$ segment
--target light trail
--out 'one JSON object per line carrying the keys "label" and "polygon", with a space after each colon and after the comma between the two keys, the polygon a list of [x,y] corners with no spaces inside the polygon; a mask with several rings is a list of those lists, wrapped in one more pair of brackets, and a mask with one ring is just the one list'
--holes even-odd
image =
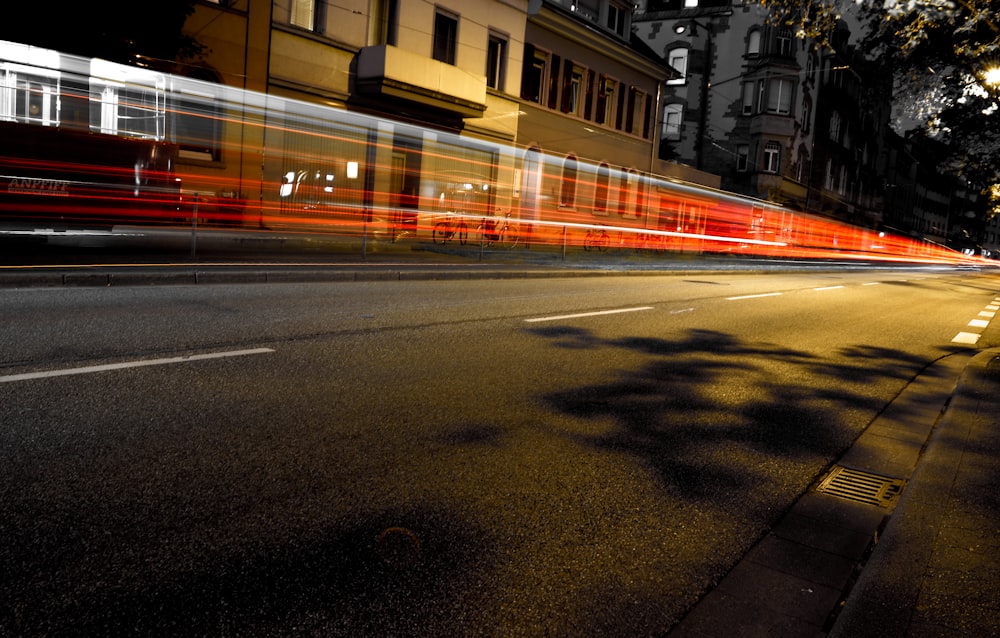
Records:
{"label": "light trail", "polygon": [[253,349],[220,352],[167,358],[128,361],[118,363],[43,371],[10,375],[0,376],[0,383],[14,382],[63,376],[86,374],[141,367],[172,364],[231,357],[244,356],[274,352],[271,348],[257,348]]}

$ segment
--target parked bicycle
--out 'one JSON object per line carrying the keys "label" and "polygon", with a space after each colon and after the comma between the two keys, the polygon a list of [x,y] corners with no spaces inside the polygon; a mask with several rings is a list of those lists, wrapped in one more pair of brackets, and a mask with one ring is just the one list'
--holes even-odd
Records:
{"label": "parked bicycle", "polygon": [[432,236],[433,242],[442,245],[453,239],[458,239],[460,245],[466,245],[468,237],[468,225],[461,216],[451,216],[435,224],[432,231]]}
{"label": "parked bicycle", "polygon": [[605,252],[608,248],[610,244],[610,237],[604,228],[598,229],[588,229],[584,241],[584,250],[588,252],[595,249],[601,252]]}
{"label": "parked bicycle", "polygon": [[476,228],[480,235],[481,244],[486,247],[496,244],[508,249],[513,248],[518,244],[520,237],[517,225],[510,222],[511,215],[511,211],[506,211],[499,220],[496,216],[484,218]]}

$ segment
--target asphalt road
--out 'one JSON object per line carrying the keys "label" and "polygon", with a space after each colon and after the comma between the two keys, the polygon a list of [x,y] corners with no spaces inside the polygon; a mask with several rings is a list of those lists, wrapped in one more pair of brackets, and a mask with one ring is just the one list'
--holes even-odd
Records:
{"label": "asphalt road", "polygon": [[[766,531],[915,375],[934,360],[968,345],[952,341],[1000,289],[998,275],[944,270],[752,275],[730,274],[518,280],[25,289],[0,291],[0,635],[287,636],[662,636]],[[974,348],[998,345],[989,329]]]}

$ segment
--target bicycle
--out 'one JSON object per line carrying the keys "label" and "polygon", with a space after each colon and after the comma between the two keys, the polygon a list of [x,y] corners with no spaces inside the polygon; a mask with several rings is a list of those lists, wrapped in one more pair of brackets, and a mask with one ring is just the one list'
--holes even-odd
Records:
{"label": "bicycle", "polygon": [[434,243],[444,245],[450,240],[457,238],[461,245],[466,245],[468,236],[468,226],[466,222],[460,218],[456,221],[450,218],[436,223],[432,231],[432,239]]}
{"label": "bicycle", "polygon": [[608,249],[610,242],[610,237],[606,231],[603,229],[588,229],[584,241],[584,250],[590,252],[593,248],[603,253]]}
{"label": "bicycle", "polygon": [[512,249],[518,244],[520,238],[517,226],[510,222],[511,213],[508,211],[499,223],[495,218],[484,218],[477,227],[480,237],[481,244],[486,247],[490,247],[494,244],[498,244],[505,248]]}

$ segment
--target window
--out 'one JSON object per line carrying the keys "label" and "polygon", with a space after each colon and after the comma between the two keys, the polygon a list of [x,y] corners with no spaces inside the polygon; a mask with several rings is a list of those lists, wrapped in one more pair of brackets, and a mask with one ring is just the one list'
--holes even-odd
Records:
{"label": "window", "polygon": [[617,81],[602,75],[600,75],[599,82],[596,114],[597,122],[605,125],[612,126],[614,122]]}
{"label": "window", "polygon": [[807,133],[811,130],[812,107],[812,103],[810,98],[804,98],[802,106],[802,129],[803,133]]}
{"label": "window", "polygon": [[625,38],[629,32],[630,28],[628,24],[629,8],[624,5],[619,5],[612,2],[608,6],[608,12],[607,27],[621,37]]}
{"label": "window", "polygon": [[792,54],[792,36],[791,31],[784,29],[777,31],[775,39],[775,55],[783,57],[790,57]]}
{"label": "window", "polygon": [[291,0],[290,15],[290,24],[304,29],[313,30],[315,26],[315,0]]}
{"label": "window", "polygon": [[575,156],[569,154],[564,161],[563,165],[561,189],[560,190],[560,207],[574,207],[577,187],[577,161]]}
{"label": "window", "polygon": [[487,75],[487,85],[491,88],[499,90],[503,90],[505,84],[506,64],[508,41],[503,35],[490,33],[488,41],[486,77]]}
{"label": "window", "polygon": [[676,48],[669,51],[668,56],[668,62],[671,67],[679,73],[679,78],[667,80],[667,84],[672,85],[684,85],[687,81],[687,72],[688,52],[688,48]]}
{"label": "window", "polygon": [[748,169],[749,151],[749,145],[738,145],[736,152],[736,171],[743,172]]}
{"label": "window", "polygon": [[376,29],[374,33],[373,42],[378,43],[382,43],[394,46],[397,44],[398,32],[399,0],[381,0],[374,4],[374,13],[372,19]]}
{"label": "window", "polygon": [[750,115],[753,113],[754,93],[754,82],[746,82],[743,86],[743,91],[742,114],[745,115]]}
{"label": "window", "polygon": [[547,99],[546,103],[549,108],[555,109],[559,106],[558,99],[559,92],[560,56],[553,54],[551,57],[551,63],[549,67],[549,73],[547,90]]}
{"label": "window", "polygon": [[525,45],[525,52],[521,95],[523,99],[540,104],[544,102],[544,92],[546,73],[549,60],[548,53],[536,49],[530,45]]}
{"label": "window", "polygon": [[645,129],[645,119],[646,93],[634,87],[630,87],[628,98],[628,110],[625,125],[625,131],[637,135],[641,135]]}
{"label": "window", "polygon": [[565,60],[564,64],[563,85],[561,110],[565,113],[579,115],[581,110],[582,95],[585,73],[585,69],[575,64],[569,60]]}
{"label": "window", "polygon": [[792,81],[787,79],[770,79],[769,86],[767,112],[782,115],[787,115],[791,112],[792,94]]}
{"label": "window", "polygon": [[761,35],[760,29],[755,28],[749,31],[747,39],[747,57],[756,57],[760,55]]}
{"label": "window", "polygon": [[840,141],[841,118],[838,111],[833,111],[831,115],[829,129],[829,139],[838,142]]}
{"label": "window", "polygon": [[435,14],[433,45],[433,59],[449,64],[454,65],[456,61],[456,50],[457,40],[458,18],[450,14],[439,11]]}
{"label": "window", "polygon": [[681,128],[683,112],[683,106],[680,104],[666,104],[663,110],[662,130],[661,139],[675,140],[679,140],[681,136]]}
{"label": "window", "polygon": [[221,161],[221,149],[222,145],[221,134],[221,123],[223,119],[223,108],[214,96],[206,94],[196,94],[189,91],[182,91],[177,94],[178,103],[177,108],[172,110],[173,116],[173,129],[174,141],[178,144],[180,157],[187,159],[212,162]]}
{"label": "window", "polygon": [[780,170],[780,143],[772,141],[766,143],[764,149],[764,171],[770,173],[778,173]]}
{"label": "window", "polygon": [[610,166],[606,163],[602,163],[598,166],[596,185],[595,189],[594,212],[606,214],[609,194],[610,172]]}

